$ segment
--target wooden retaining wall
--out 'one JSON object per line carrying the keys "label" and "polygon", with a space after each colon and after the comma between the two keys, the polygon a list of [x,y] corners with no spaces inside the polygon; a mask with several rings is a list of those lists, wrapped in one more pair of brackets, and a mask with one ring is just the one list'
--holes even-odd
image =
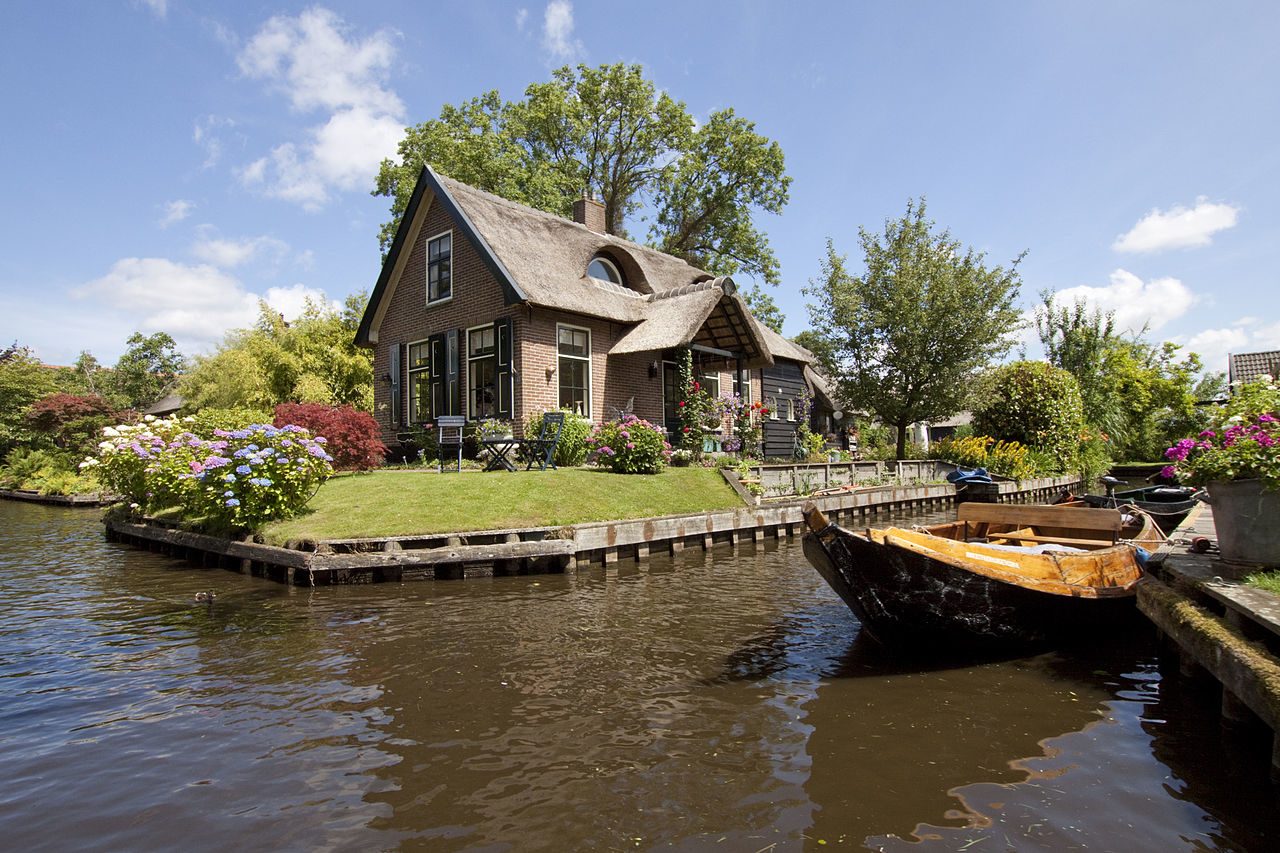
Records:
{"label": "wooden retaining wall", "polygon": [[[145,523],[108,519],[107,538],[191,561],[199,565],[220,567],[306,586],[559,572],[593,564],[607,565],[622,559],[642,560],[657,552],[678,553],[688,547],[734,546],[796,535],[801,529],[803,499],[701,514],[583,524],[568,527],[328,541],[277,547],[245,540],[235,541],[181,530],[153,521]],[[852,521],[877,512],[944,509],[954,502],[955,490],[949,483],[919,486],[870,488],[815,500],[830,519]]]}
{"label": "wooden retaining wall", "polygon": [[108,506],[120,500],[119,496],[99,494],[47,495],[31,490],[16,490],[0,489],[0,499],[4,499],[68,507],[91,508]]}
{"label": "wooden retaining wall", "polygon": [[1187,545],[1199,537],[1216,543],[1211,507],[1203,503],[1195,508],[1152,559],[1152,573],[1138,587],[1138,609],[1155,624],[1161,644],[1161,657],[1179,676],[1199,680],[1211,679],[1220,689],[1221,715],[1225,724],[1235,725],[1261,722],[1272,731],[1272,776],[1280,781],[1280,597],[1238,583],[1239,569],[1219,560],[1211,547],[1209,553],[1191,553]]}

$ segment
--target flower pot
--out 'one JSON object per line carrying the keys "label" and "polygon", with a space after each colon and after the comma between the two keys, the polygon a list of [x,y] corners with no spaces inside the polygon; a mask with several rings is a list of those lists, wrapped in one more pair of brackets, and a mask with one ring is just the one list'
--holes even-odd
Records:
{"label": "flower pot", "polygon": [[1209,495],[1220,552],[1225,561],[1280,567],[1280,491],[1267,491],[1260,480],[1215,481],[1208,485]]}

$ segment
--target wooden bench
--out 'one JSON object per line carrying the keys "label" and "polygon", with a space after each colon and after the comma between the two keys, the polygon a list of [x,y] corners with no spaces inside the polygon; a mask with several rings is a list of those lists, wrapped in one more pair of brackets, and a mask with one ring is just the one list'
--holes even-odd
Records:
{"label": "wooden bench", "polygon": [[[958,508],[958,520],[965,523],[967,534],[974,525],[973,535],[997,539],[1010,539],[1057,544],[1086,545],[1101,542],[1116,543],[1123,525],[1123,516],[1119,510],[1111,508],[1075,507],[964,502]],[[1026,529],[1046,527],[1079,531],[1080,535],[1067,537],[1038,534]],[[1008,526],[1008,531],[989,532],[992,525]],[[1094,538],[1085,538],[1096,531],[1098,535]]]}

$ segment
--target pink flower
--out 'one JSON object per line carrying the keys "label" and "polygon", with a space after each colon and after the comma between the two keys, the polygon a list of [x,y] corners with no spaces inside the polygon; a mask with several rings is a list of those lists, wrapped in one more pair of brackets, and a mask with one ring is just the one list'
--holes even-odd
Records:
{"label": "pink flower", "polygon": [[1164,466],[1160,472],[1160,476],[1167,479],[1171,479],[1175,477],[1177,472],[1175,466]]}

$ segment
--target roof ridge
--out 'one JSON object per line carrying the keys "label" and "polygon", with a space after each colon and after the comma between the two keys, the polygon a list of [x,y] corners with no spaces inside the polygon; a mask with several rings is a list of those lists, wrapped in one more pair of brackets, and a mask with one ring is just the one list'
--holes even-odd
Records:
{"label": "roof ridge", "polygon": [[643,252],[656,254],[683,264],[696,274],[703,274],[707,272],[691,264],[685,260],[656,248],[611,234],[594,231],[583,224],[560,215],[508,199],[500,195],[469,185],[432,168],[437,179],[449,182],[451,190],[455,187],[524,213],[530,213],[559,225],[578,229],[584,232]]}
{"label": "roof ridge", "polygon": [[720,288],[720,279],[708,279],[659,291],[655,291],[647,297],[647,301],[652,302],[662,299],[675,298],[716,288]]}

